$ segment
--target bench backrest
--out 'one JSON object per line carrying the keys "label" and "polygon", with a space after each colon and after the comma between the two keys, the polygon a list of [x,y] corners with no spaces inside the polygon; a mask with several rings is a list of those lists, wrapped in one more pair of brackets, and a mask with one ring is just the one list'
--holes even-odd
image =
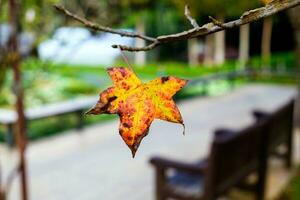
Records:
{"label": "bench backrest", "polygon": [[293,118],[294,102],[294,98],[274,112],[272,113],[265,113],[260,111],[256,111],[255,114],[257,120],[263,120],[267,118],[269,118],[270,122],[270,126],[268,127],[269,131],[269,135],[270,139],[269,144],[269,151],[271,152],[275,150],[279,144],[285,143],[289,140],[291,140],[293,128]]}
{"label": "bench backrest", "polygon": [[222,130],[224,131],[216,131],[214,140],[212,144],[209,160],[205,183],[204,196],[205,200],[215,199],[219,195],[225,192],[230,188],[234,186],[253,172],[257,171],[261,171],[260,168],[265,166],[267,141],[266,126],[266,121],[261,121],[250,126],[240,131],[233,132]]}

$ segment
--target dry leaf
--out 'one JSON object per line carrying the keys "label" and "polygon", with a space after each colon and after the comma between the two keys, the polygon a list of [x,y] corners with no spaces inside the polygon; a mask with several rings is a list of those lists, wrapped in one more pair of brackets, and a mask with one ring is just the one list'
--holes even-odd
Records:
{"label": "dry leaf", "polygon": [[184,80],[170,76],[171,77],[163,77],[155,79],[147,83],[142,83],[134,73],[127,68],[110,68],[106,70],[113,81],[114,86],[107,89],[100,94],[100,98],[94,108],[87,112],[87,114],[100,114],[104,113],[109,114],[118,114],[120,118],[119,132],[125,142],[131,150],[134,157],[141,141],[148,133],[150,125],[155,118],[181,124],[184,126],[181,115],[175,103],[172,98],[175,93],[185,86],[188,80]]}

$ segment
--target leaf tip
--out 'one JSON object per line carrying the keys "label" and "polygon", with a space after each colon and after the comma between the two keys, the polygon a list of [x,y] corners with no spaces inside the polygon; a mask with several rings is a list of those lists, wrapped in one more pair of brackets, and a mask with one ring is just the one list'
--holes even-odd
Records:
{"label": "leaf tip", "polygon": [[183,79],[184,82],[183,87],[191,80],[188,79]]}
{"label": "leaf tip", "polygon": [[91,109],[84,113],[84,115],[90,115],[95,114],[95,111],[93,107],[92,109]]}
{"label": "leaf tip", "polygon": [[90,110],[86,112],[85,111],[84,116],[91,115],[91,113],[92,115],[91,110]]}
{"label": "leaf tip", "polygon": [[132,150],[131,153],[132,151],[132,158],[134,159],[136,154],[136,150]]}
{"label": "leaf tip", "polygon": [[141,141],[141,140],[137,141],[133,144],[134,145],[129,146],[132,153],[132,158],[135,158],[136,153],[138,149],[139,145]]}

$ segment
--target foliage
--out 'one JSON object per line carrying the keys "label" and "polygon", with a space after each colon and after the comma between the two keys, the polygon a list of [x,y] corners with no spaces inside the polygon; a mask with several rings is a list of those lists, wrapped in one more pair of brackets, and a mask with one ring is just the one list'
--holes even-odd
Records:
{"label": "foliage", "polygon": [[120,118],[120,123],[119,132],[125,142],[131,150],[134,157],[142,139],[147,135],[151,124],[155,118],[168,121],[175,123],[179,123],[183,125],[183,121],[180,113],[175,103],[172,98],[174,94],[178,92],[188,81],[177,78],[171,76],[158,78],[147,83],[142,83],[140,79],[130,70],[127,68],[109,68],[107,71],[114,83],[114,86],[107,89],[100,94],[100,98],[98,102],[87,114],[94,114],[96,115],[105,113],[108,114],[118,114]]}
{"label": "foliage", "polygon": [[268,61],[268,63],[265,63],[261,56],[255,56],[250,59],[249,65],[253,68],[257,69],[268,68],[274,71],[294,72],[296,71],[296,56],[294,52],[290,52],[288,53],[274,53]]}
{"label": "foliage", "polygon": [[258,2],[257,0],[242,1],[238,0],[220,0],[216,1],[208,0],[172,0],[175,5],[181,10],[183,11],[183,9],[185,5],[189,5],[193,15],[197,17],[205,15],[213,15],[219,17],[227,17],[238,16],[242,14],[245,10],[248,10],[257,6]]}
{"label": "foliage", "polygon": [[138,9],[142,9],[149,8],[149,7],[154,5],[155,3],[151,0],[120,0],[120,3],[124,6],[132,7],[133,8]]}

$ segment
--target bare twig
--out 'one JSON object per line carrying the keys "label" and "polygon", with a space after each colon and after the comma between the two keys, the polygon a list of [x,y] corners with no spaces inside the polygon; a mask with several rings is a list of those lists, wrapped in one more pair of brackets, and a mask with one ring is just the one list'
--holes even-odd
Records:
{"label": "bare twig", "polygon": [[119,48],[125,51],[148,51],[162,44],[167,43],[178,41],[186,40],[192,38],[203,36],[224,30],[240,26],[246,24],[268,17],[277,13],[284,10],[295,7],[300,5],[300,0],[274,0],[263,7],[248,11],[244,12],[240,18],[236,20],[225,23],[222,23],[215,19],[211,17],[212,23],[208,23],[200,27],[194,26],[196,24],[191,22],[194,20],[190,16],[189,9],[184,10],[187,17],[194,27],[194,28],[179,33],[159,36],[154,38],[139,34],[130,32],[126,32],[113,29],[108,27],[104,27],[100,25],[93,23],[72,13],[61,6],[57,5],[55,7],[61,12],[70,17],[71,17],[80,22],[87,27],[94,30],[107,32],[115,34],[118,34],[122,36],[140,38],[146,41],[150,42],[150,44],[144,47],[134,47],[122,45],[112,45],[113,48]]}
{"label": "bare twig", "polygon": [[186,17],[190,22],[193,27],[195,28],[199,28],[199,26],[197,22],[194,18],[191,17],[190,10],[188,5],[186,5],[185,8],[185,13],[184,13]]}
{"label": "bare twig", "polygon": [[160,45],[160,42],[156,41],[144,47],[134,47],[123,45],[112,45],[113,48],[120,48],[121,50],[128,51],[148,51],[153,49],[159,45]]}
{"label": "bare twig", "polygon": [[155,42],[155,38],[138,34],[134,32],[124,31],[119,30],[110,28],[111,27],[106,27],[92,22],[84,18],[72,13],[60,5],[54,5],[55,8],[59,11],[64,13],[65,15],[70,17],[76,20],[81,23],[87,27],[96,31],[108,32],[109,33],[116,34],[127,37],[139,38],[150,42]]}
{"label": "bare twig", "polygon": [[226,29],[227,28],[223,23],[216,19],[210,16],[209,17],[209,18],[212,22],[213,24],[222,28]]}

